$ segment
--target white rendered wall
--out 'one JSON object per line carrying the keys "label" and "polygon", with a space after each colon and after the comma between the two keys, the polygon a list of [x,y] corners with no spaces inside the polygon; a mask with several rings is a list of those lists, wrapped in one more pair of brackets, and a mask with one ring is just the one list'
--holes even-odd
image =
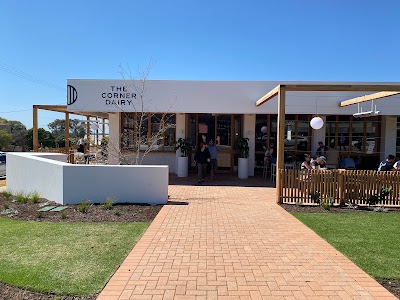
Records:
{"label": "white rendered wall", "polygon": [[140,166],[120,165],[116,166],[108,165],[69,165],[64,167],[64,203],[71,204],[81,203],[83,199],[88,199],[93,203],[102,203],[110,196],[115,198],[118,203],[134,203],[165,204],[168,200],[168,166]]}
{"label": "white rendered wall", "polygon": [[[7,190],[14,194],[21,192],[27,193],[38,192],[40,196],[58,203],[63,203],[63,165],[68,164],[65,162],[67,158],[65,154],[47,153],[15,153],[9,152],[7,155]],[[64,155],[64,160],[58,161],[53,159],[61,159]]]}
{"label": "white rendered wall", "polygon": [[56,157],[60,154],[46,153],[7,153],[7,189],[13,193],[21,192],[28,193],[36,191],[42,197],[61,204],[76,204],[87,198],[93,203],[102,203],[109,196],[115,197],[117,203],[134,203],[165,204],[168,200],[168,166],[142,166],[86,165],[76,165],[45,158]]}
{"label": "white rendered wall", "polygon": [[249,142],[249,148],[248,169],[249,167],[248,174],[250,176],[254,176],[255,158],[255,132],[254,134],[256,120],[256,116],[254,114],[246,115],[248,114],[244,115],[243,128],[243,137],[249,139],[248,144]]}
{"label": "white rendered wall", "polygon": [[111,165],[115,165],[119,164],[120,160],[120,155],[119,157],[120,151],[120,139],[121,135],[120,128],[120,123],[121,119],[120,117],[120,113],[110,113],[109,116],[109,135],[108,156],[108,163]]}
{"label": "white rendered wall", "polygon": [[396,156],[396,147],[397,125],[397,117],[395,116],[386,116],[382,117],[382,131],[381,148],[380,146],[381,152],[380,157],[381,161],[385,160],[388,155],[390,154]]}
{"label": "white rendered wall", "polygon": [[[334,82],[291,82],[269,81],[204,81],[146,80],[146,88],[145,101],[146,105],[145,110],[153,112],[163,112],[168,111],[180,113],[263,114],[276,114],[278,110],[277,105],[277,97],[258,107],[255,106],[255,102],[279,84],[342,84],[346,85],[357,84],[384,84],[386,83]],[[351,115],[357,111],[357,107],[353,105],[345,107],[338,107],[341,101],[367,94],[367,92],[288,92],[286,98],[286,114],[309,114],[314,112],[318,102],[318,114],[325,115]],[[68,79],[68,84],[73,86],[77,91],[78,97],[74,103],[68,106],[68,110],[77,111],[121,112],[121,105],[106,105],[106,99],[102,98],[102,93],[111,91],[111,86],[125,86],[129,92],[134,92],[131,81],[117,80]],[[374,101],[382,115],[400,115],[399,95]],[[126,111],[134,111],[133,105],[125,105],[122,109]],[[361,104],[364,111],[371,109],[370,103]]]}

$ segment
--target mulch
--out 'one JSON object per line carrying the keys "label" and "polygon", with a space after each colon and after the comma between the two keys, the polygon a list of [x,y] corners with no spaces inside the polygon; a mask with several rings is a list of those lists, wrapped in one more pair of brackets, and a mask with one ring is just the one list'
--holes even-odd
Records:
{"label": "mulch", "polygon": [[[282,208],[291,213],[295,212],[312,213],[356,213],[354,214],[361,213],[386,213],[384,212],[374,212],[373,208],[363,207],[360,209],[354,209],[347,206],[341,207],[330,207],[330,210],[326,210],[322,207],[318,205],[314,206],[304,205],[280,204]],[[400,299],[400,278],[386,278],[382,279],[376,279],[379,283],[394,295]],[[389,207],[387,213],[400,213],[400,208]]]}

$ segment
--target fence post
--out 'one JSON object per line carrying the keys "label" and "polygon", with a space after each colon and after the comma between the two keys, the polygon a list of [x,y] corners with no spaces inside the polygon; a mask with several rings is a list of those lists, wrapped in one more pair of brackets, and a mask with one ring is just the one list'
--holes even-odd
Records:
{"label": "fence post", "polygon": [[341,206],[345,204],[344,192],[345,188],[344,185],[345,181],[344,180],[345,172],[347,171],[343,170],[339,170],[338,175],[338,183],[339,199],[339,203]]}

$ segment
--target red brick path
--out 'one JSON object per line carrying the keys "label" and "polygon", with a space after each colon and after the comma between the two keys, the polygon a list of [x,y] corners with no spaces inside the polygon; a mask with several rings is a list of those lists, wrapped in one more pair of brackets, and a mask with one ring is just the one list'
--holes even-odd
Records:
{"label": "red brick path", "polygon": [[171,185],[169,189],[171,204],[164,207],[99,296],[98,300],[115,299],[165,299],[187,300],[214,299],[240,300],[251,299],[325,299],[329,300],[350,299],[397,299],[362,270],[275,203],[275,189],[262,187]]}

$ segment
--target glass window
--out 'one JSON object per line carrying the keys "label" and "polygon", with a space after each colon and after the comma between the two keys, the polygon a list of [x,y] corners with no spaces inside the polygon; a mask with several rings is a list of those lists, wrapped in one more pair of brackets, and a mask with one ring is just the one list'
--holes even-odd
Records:
{"label": "glass window", "polygon": [[217,136],[219,136],[220,140],[220,145],[229,146],[231,146],[231,115],[218,115],[217,118]]}
{"label": "glass window", "polygon": [[165,126],[164,131],[165,129],[164,136],[164,150],[169,151],[173,151],[175,150],[176,130],[176,116],[175,114],[171,114],[169,115],[165,115],[164,118],[164,122]]}
{"label": "glass window", "polygon": [[163,142],[163,134],[164,126],[163,121],[164,123],[163,115],[161,114],[154,114],[152,115],[151,116],[151,134],[149,138],[149,146],[151,146],[153,151],[154,150],[162,150]]}
{"label": "glass window", "polygon": [[267,146],[267,126],[268,128],[267,120],[267,116],[265,115],[256,115],[255,139],[255,151],[261,151],[265,152],[264,148],[262,148]]}
{"label": "glass window", "polygon": [[336,129],[337,122],[336,121],[336,116],[327,116],[326,118],[326,122],[325,126],[326,130],[326,136],[325,145],[329,146],[331,148],[338,148],[337,134]]}
{"label": "glass window", "polygon": [[121,115],[122,121],[122,133],[121,148],[127,150],[132,150],[136,148],[135,145],[140,144],[140,150],[146,150],[150,145],[153,150],[163,150],[174,151],[175,141],[176,118],[175,114],[163,115],[165,114],[132,113],[126,113]]}
{"label": "glass window", "polygon": [[310,123],[310,117],[307,115],[298,115],[298,131],[296,136],[297,144],[297,150],[301,151],[300,155],[301,154],[305,154],[302,152],[309,152],[310,150],[310,141],[309,130],[310,126],[309,121]]}

